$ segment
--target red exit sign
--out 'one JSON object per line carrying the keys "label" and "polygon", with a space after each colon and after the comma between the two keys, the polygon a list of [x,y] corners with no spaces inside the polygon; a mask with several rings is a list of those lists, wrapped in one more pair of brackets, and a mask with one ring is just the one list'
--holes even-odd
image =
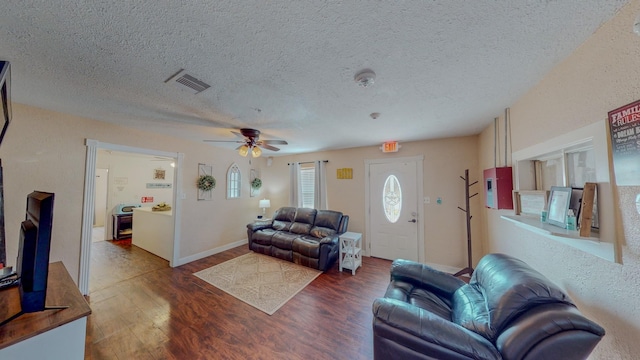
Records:
{"label": "red exit sign", "polygon": [[399,145],[397,141],[391,141],[383,143],[382,148],[383,153],[393,152],[397,152],[399,148]]}
{"label": "red exit sign", "polygon": [[152,203],[154,200],[154,198],[152,197],[142,197],[141,200],[142,203]]}

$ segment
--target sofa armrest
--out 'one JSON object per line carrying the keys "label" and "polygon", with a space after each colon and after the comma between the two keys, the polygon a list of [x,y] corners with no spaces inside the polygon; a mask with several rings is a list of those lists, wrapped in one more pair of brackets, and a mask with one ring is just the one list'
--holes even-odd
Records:
{"label": "sofa armrest", "polygon": [[442,272],[423,264],[408,260],[398,259],[393,261],[391,268],[391,280],[398,280],[410,283],[415,286],[427,289],[443,297],[450,298],[456,290],[465,284],[465,282],[448,273]]}
{"label": "sofa armrest", "polygon": [[[448,359],[462,358],[467,359],[498,359],[502,357],[493,344],[483,337],[429,311],[395,299],[379,298],[374,300],[373,311],[374,352],[384,352],[385,342],[392,342],[431,358]],[[398,350],[397,346],[391,348]]]}
{"label": "sofa armrest", "polygon": [[335,235],[326,236],[318,241],[321,246],[327,244],[331,245],[338,244],[339,240],[339,236],[337,234]]}
{"label": "sofa armrest", "polygon": [[605,334],[605,330],[597,324],[583,316],[578,309],[571,305],[560,303],[552,303],[538,306],[530,310],[514,321],[500,334],[496,341],[496,345],[502,354],[504,359],[556,358],[561,359],[586,359]]}
{"label": "sofa armrest", "polygon": [[247,229],[253,232],[272,227],[272,222],[270,221],[258,221],[251,223],[247,224]]}

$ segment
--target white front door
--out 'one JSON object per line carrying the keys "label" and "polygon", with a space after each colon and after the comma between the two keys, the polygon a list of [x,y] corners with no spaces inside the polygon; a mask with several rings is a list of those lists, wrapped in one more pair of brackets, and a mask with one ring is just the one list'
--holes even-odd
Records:
{"label": "white front door", "polygon": [[407,160],[395,162],[373,163],[369,164],[369,230],[368,235],[370,243],[370,256],[393,260],[399,258],[418,261],[420,249],[418,239],[418,232],[420,224],[418,210],[419,200],[417,183],[418,165],[418,160]]}

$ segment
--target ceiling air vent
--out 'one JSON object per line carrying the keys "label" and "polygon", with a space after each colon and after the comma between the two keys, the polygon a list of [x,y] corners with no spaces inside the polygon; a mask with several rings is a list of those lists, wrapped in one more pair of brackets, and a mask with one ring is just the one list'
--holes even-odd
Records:
{"label": "ceiling air vent", "polygon": [[167,83],[172,83],[178,86],[184,90],[189,92],[193,94],[197,94],[209,88],[211,86],[192,75],[187,73],[185,69],[182,69],[173,75],[164,82]]}

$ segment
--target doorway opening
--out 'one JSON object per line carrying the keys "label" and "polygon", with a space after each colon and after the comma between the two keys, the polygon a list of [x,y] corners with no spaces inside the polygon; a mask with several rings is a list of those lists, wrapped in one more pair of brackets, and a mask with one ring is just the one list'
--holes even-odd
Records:
{"label": "doorway opening", "polygon": [[[97,188],[96,176],[98,172],[98,152],[103,150],[126,153],[132,156],[140,156],[149,158],[172,159],[175,166],[173,173],[173,182],[168,197],[171,201],[162,200],[172,204],[172,212],[177,215],[181,209],[176,190],[181,187],[181,179],[180,172],[182,167],[183,153],[174,153],[100,142],[95,140],[86,139],[87,153],[85,171],[85,182],[82,227],[82,238],[80,262],[79,289],[85,295],[89,295],[89,286],[91,258],[92,238],[96,215],[96,194]],[[169,266],[176,266],[179,258],[179,244],[180,224],[177,216],[171,216],[172,230],[167,236],[169,244],[166,253],[166,257],[169,262]],[[104,213],[105,222],[104,239],[113,237],[112,221],[110,219],[112,215],[108,210],[109,204]],[[132,202],[138,201],[142,202],[144,199],[134,193],[129,195]],[[150,180],[145,186],[161,186],[158,181],[154,181],[150,174]],[[107,204],[112,202],[111,195],[108,195]],[[153,176],[163,173],[160,171],[154,171]],[[126,179],[119,179],[118,181],[126,182]]]}

